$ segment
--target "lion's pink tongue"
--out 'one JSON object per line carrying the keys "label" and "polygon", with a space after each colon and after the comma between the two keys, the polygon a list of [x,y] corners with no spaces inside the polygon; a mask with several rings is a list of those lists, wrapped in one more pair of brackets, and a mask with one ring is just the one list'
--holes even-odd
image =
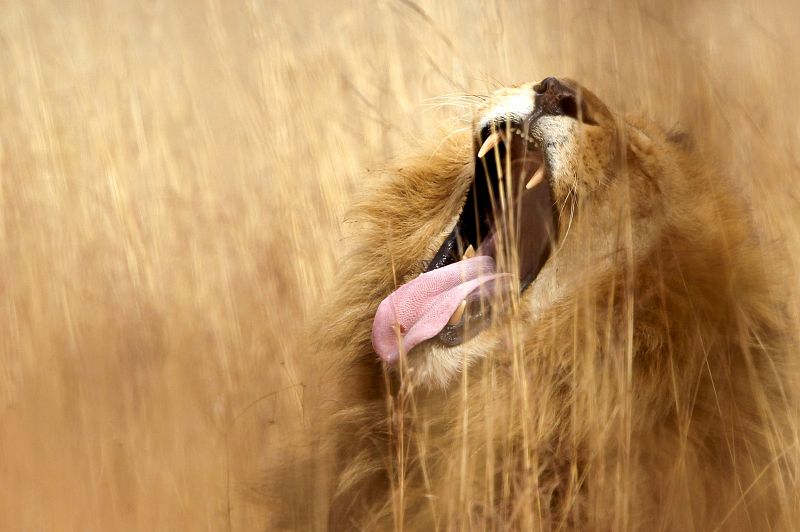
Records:
{"label": "lion's pink tongue", "polygon": [[372,341],[376,353],[386,362],[391,363],[396,361],[402,348],[405,353],[418,344],[435,336],[446,326],[451,317],[463,300],[488,283],[492,284],[501,278],[505,279],[510,275],[495,273],[495,262],[490,256],[477,256],[423,274],[402,286],[382,301],[377,310],[373,324]]}

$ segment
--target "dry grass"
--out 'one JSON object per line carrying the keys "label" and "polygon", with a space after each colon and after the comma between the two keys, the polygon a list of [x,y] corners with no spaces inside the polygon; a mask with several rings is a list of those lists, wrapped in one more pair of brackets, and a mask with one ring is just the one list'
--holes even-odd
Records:
{"label": "dry grass", "polygon": [[[327,362],[308,357],[307,324],[334,278],[346,240],[339,226],[352,195],[370,175],[364,169],[395,154],[443,118],[462,112],[431,98],[444,94],[485,92],[497,85],[568,74],[622,108],[642,107],[663,123],[681,123],[718,156],[720,166],[751,198],[766,238],[796,250],[800,241],[799,157],[800,5],[790,0],[767,2],[593,2],[509,4],[474,2],[224,2],[220,1],[58,2],[11,0],[0,4],[0,337],[0,528],[7,530],[186,530],[263,528],[267,521],[248,486],[263,465],[278,459],[289,434],[305,425]],[[786,290],[800,287],[800,253],[792,252],[793,273]]]}

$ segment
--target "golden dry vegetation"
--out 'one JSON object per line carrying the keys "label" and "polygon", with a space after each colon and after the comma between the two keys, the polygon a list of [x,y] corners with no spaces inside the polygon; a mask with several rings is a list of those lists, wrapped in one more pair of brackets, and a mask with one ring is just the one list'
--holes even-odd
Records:
{"label": "golden dry vegetation", "polygon": [[[787,294],[800,288],[800,130],[800,4],[791,0],[724,2],[716,0],[521,2],[306,1],[68,1],[10,0],[0,3],[0,392],[0,530],[237,530],[265,528],[270,523],[259,476],[310,423],[327,360],[310,356],[315,312],[331,287],[350,236],[341,228],[348,204],[372,174],[367,171],[470,107],[455,95],[487,92],[501,85],[559,75],[574,77],[620,109],[644,109],[661,123],[683,125],[751,200],[766,243],[791,250],[792,276],[786,279]],[[308,508],[322,506],[322,489],[308,495]]]}

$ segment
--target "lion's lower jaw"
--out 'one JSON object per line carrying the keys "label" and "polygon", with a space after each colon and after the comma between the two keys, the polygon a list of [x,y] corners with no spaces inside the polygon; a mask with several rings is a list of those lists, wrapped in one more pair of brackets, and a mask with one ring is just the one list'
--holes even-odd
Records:
{"label": "lion's lower jaw", "polygon": [[[629,260],[638,265],[651,253],[658,240],[658,236],[665,228],[660,216],[636,220],[635,241],[621,242],[619,238],[611,238],[612,227],[603,227],[595,221],[599,219],[598,213],[590,208],[579,214],[581,221],[564,230],[564,240],[527,290],[520,295],[520,302],[515,316],[500,316],[493,327],[457,347],[449,347],[434,341],[419,347],[408,355],[406,366],[409,370],[406,376],[415,387],[426,390],[444,390],[452,386],[465,369],[486,358],[510,359],[510,352],[521,353],[529,339],[538,337],[534,330],[543,318],[556,306],[568,308],[577,304],[587,293],[604,292],[614,276]],[[585,238],[588,230],[601,232],[602,238]],[[593,222],[591,228],[578,226],[585,220]],[[579,216],[572,212],[571,217]]]}

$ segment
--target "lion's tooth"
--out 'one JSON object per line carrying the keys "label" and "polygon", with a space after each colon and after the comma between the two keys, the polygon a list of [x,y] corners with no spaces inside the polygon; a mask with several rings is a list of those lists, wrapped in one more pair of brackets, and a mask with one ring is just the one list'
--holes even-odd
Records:
{"label": "lion's tooth", "polygon": [[464,314],[467,304],[466,300],[462,300],[459,306],[453,314],[448,322],[449,325],[454,325],[458,324],[461,320]]}
{"label": "lion's tooth", "polygon": [[497,132],[493,132],[486,139],[478,152],[478,158],[483,158],[485,154],[496,146],[500,140],[500,134]]}
{"label": "lion's tooth", "polygon": [[465,251],[462,257],[462,260],[467,259],[473,258],[475,255],[475,250],[471,243]]}
{"label": "lion's tooth", "polygon": [[545,172],[544,165],[541,165],[534,174],[528,182],[525,187],[528,190],[532,189],[535,186],[542,181]]}

